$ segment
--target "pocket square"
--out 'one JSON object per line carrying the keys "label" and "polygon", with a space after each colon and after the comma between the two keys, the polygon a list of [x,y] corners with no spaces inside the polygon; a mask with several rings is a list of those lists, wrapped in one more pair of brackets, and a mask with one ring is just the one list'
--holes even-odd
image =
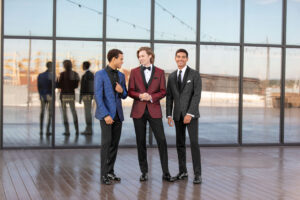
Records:
{"label": "pocket square", "polygon": [[188,80],[187,83],[190,83],[191,81],[192,80]]}

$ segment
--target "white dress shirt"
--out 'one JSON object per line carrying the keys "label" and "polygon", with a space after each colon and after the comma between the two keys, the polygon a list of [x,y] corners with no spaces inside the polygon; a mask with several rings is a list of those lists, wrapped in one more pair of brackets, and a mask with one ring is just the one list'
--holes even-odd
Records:
{"label": "white dress shirt", "polygon": [[[181,74],[181,83],[183,83],[183,80],[185,72],[187,68],[187,64],[185,67],[181,69],[182,73]],[[180,71],[178,68],[177,73],[177,78],[178,78]]]}
{"label": "white dress shirt", "polygon": [[[149,67],[150,67],[150,70],[146,69],[144,70],[144,74],[147,85],[149,81],[150,80],[153,68],[153,67],[152,63]],[[150,101],[152,103],[153,103],[152,99],[152,95]],[[144,65],[143,67],[145,67]]]}
{"label": "white dress shirt", "polygon": [[151,77],[152,71],[152,67],[153,69],[152,63],[150,66],[150,70],[147,69],[145,70],[144,71],[145,78],[147,83],[148,83]]}

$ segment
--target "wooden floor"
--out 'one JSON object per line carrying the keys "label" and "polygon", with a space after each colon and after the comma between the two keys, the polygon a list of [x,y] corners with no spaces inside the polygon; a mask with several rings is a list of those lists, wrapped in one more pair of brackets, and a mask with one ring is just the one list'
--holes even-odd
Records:
{"label": "wooden floor", "polygon": [[[77,150],[10,150],[0,151],[0,200],[27,199],[48,200],[78,199],[82,200],[95,199],[118,199],[122,200],[147,199],[168,199],[172,200],[185,199],[214,199],[218,200],[251,199],[257,200],[300,199],[300,148],[294,147],[245,147],[241,148],[201,148],[203,172],[203,183],[199,185],[192,185],[193,176],[190,149],[187,149],[187,157],[189,177],[188,181],[180,181],[173,183],[166,183],[161,180],[161,169],[157,149],[148,149],[149,175],[149,181],[141,184],[138,180],[140,173],[138,165],[136,149],[119,149],[115,171],[122,179],[121,183],[105,186],[100,184],[100,162],[99,149]],[[178,170],[176,149],[169,147],[169,165],[172,176],[176,174]]]}

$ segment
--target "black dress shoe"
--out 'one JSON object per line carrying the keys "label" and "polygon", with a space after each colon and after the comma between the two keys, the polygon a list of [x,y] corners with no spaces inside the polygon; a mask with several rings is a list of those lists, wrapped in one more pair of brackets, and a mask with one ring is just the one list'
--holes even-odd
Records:
{"label": "black dress shoe", "polygon": [[170,174],[164,174],[162,177],[163,180],[170,182],[174,182],[176,178],[171,176]]}
{"label": "black dress shoe", "polygon": [[202,177],[199,175],[195,175],[193,182],[195,184],[201,184],[202,182]]}
{"label": "black dress shoe", "polygon": [[119,181],[121,181],[121,178],[116,176],[114,173],[108,173],[107,175],[110,180]]}
{"label": "black dress shoe", "polygon": [[177,174],[176,177],[177,180],[185,180],[183,179],[188,178],[188,173],[186,172],[181,172]]}
{"label": "black dress shoe", "polygon": [[141,182],[146,181],[148,180],[148,176],[147,173],[142,173],[141,177],[140,175],[140,180]]}
{"label": "black dress shoe", "polygon": [[113,184],[112,183],[110,179],[107,175],[103,176],[102,176],[101,180],[102,184],[109,185]]}

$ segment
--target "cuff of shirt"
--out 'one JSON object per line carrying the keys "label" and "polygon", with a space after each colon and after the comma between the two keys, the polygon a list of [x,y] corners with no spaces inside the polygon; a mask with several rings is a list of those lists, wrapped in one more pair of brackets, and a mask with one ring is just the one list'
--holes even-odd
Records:
{"label": "cuff of shirt", "polygon": [[193,115],[189,113],[186,114],[194,118],[194,115]]}

